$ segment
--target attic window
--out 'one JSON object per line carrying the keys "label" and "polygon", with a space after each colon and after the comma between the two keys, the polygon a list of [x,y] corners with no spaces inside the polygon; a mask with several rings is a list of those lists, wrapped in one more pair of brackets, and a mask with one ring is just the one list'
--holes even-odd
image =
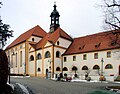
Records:
{"label": "attic window", "polygon": [[98,48],[99,47],[101,43],[99,43],[95,45],[95,48]]}
{"label": "attic window", "polygon": [[34,38],[32,38],[32,41],[34,41]]}
{"label": "attic window", "polygon": [[79,50],[81,50],[86,46],[84,45],[80,47],[79,46]]}
{"label": "attic window", "polygon": [[59,41],[57,41],[57,45],[59,45]]}
{"label": "attic window", "polygon": [[112,41],[111,44],[113,46],[117,45],[116,44],[116,41]]}

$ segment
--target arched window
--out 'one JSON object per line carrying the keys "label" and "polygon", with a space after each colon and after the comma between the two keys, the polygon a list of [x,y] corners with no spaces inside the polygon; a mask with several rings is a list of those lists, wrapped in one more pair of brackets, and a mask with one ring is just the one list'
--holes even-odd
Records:
{"label": "arched window", "polygon": [[101,68],[97,65],[94,65],[93,68],[93,70],[99,70]]}
{"label": "arched window", "polygon": [[105,67],[105,69],[113,69],[113,66],[111,64],[107,64]]}
{"label": "arched window", "polygon": [[67,67],[65,67],[64,66],[63,71],[68,71]]}
{"label": "arched window", "polygon": [[45,54],[45,58],[50,58],[50,52],[48,50]]}
{"label": "arched window", "polygon": [[57,41],[57,45],[59,45],[59,41]]}
{"label": "arched window", "polygon": [[58,67],[57,66],[56,71],[60,71],[60,67]]}
{"label": "arched window", "polygon": [[38,68],[38,72],[42,71],[40,70],[42,69]]}
{"label": "arched window", "polygon": [[32,54],[30,57],[30,61],[33,61],[34,60],[34,56]]}
{"label": "arched window", "polygon": [[72,69],[72,71],[77,71],[79,69],[75,66],[73,66]]}
{"label": "arched window", "polygon": [[60,58],[60,52],[58,50],[56,53],[56,57]]}
{"label": "arched window", "polygon": [[82,69],[83,70],[88,70],[88,67],[87,66],[83,66]]}
{"label": "arched window", "polygon": [[41,59],[42,57],[40,53],[37,54],[37,59]]}

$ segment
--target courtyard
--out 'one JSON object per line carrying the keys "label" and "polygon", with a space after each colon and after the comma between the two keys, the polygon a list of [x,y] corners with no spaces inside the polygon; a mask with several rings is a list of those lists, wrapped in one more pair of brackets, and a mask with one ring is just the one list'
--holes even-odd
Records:
{"label": "courtyard", "polygon": [[109,91],[105,89],[107,85],[108,86],[118,86],[120,85],[119,83],[103,82],[66,82],[56,81],[49,79],[47,79],[39,77],[31,77],[27,78],[25,77],[21,78],[17,78],[11,77],[11,83],[19,83],[25,86],[26,87],[30,88],[32,90],[33,94],[118,94],[112,91]]}

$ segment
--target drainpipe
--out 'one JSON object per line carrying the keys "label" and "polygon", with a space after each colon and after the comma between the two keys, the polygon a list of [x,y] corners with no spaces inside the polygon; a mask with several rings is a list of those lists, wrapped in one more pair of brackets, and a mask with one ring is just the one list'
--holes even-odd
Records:
{"label": "drainpipe", "polygon": [[61,69],[63,75],[63,56],[61,54]]}
{"label": "drainpipe", "polygon": [[37,64],[36,53],[36,49],[35,51],[35,76],[37,76]]}
{"label": "drainpipe", "polygon": [[54,78],[54,45],[53,43],[52,50],[52,56],[53,54],[52,59],[52,78]]}

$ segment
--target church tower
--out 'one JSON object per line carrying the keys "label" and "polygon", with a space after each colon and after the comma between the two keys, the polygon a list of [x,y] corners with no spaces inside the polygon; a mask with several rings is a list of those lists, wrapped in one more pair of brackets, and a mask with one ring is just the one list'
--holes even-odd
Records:
{"label": "church tower", "polygon": [[54,9],[51,14],[50,16],[51,18],[50,31],[50,33],[52,33],[60,26],[59,23],[59,17],[60,17],[59,13],[56,8],[57,6],[56,7],[56,3],[55,1],[53,8],[54,6]]}

